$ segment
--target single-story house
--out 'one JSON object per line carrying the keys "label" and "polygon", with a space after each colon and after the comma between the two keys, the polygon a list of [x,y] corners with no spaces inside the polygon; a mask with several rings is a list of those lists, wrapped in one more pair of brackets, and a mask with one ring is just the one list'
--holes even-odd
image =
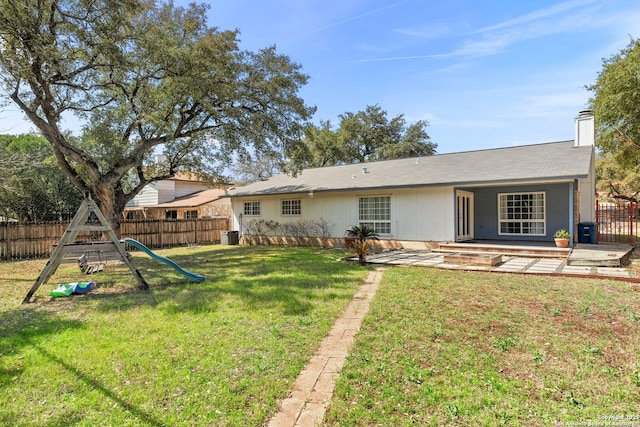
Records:
{"label": "single-story house", "polygon": [[229,199],[220,197],[225,193],[223,189],[212,188],[206,183],[194,176],[183,173],[179,173],[172,178],[155,182],[144,187],[127,205],[123,213],[126,219],[191,219],[211,217],[231,217],[231,204]]}
{"label": "single-story house", "polygon": [[250,224],[262,221],[266,224],[324,220],[331,225],[330,235],[338,245],[347,229],[353,225],[370,225],[380,234],[381,244],[396,247],[433,247],[435,243],[477,240],[506,241],[552,241],[555,231],[564,227],[575,236],[579,222],[595,222],[595,130],[593,113],[583,110],[575,120],[575,140],[384,161],[319,168],[305,169],[295,177],[283,174],[229,190],[226,196],[231,199],[233,229],[246,234]]}

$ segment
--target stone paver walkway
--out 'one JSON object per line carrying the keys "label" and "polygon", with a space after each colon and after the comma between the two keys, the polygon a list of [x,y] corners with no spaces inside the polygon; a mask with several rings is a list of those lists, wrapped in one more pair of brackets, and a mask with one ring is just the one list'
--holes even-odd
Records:
{"label": "stone paver walkway", "polygon": [[517,273],[554,274],[589,276],[600,276],[632,280],[640,280],[632,275],[630,271],[622,267],[605,267],[573,266],[567,265],[566,259],[550,258],[503,256],[503,262],[495,266],[466,265],[462,263],[448,263],[444,261],[444,254],[422,250],[396,250],[371,255],[367,257],[367,262],[374,264],[427,266],[453,270],[486,271],[491,271]]}
{"label": "stone paver walkway", "polygon": [[321,343],[318,351],[302,371],[296,380],[288,397],[280,403],[280,409],[269,422],[268,427],[314,427],[320,425],[332,396],[335,388],[335,382],[346,359],[349,350],[368,310],[371,301],[376,293],[382,275],[383,267],[370,272],[350,303],[338,319],[329,333]]}

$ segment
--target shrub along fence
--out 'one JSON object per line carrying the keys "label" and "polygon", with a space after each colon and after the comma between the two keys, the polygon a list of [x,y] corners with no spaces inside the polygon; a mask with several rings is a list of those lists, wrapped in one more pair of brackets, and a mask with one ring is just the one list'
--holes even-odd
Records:
{"label": "shrub along fence", "polygon": [[[183,220],[127,220],[122,223],[120,233],[122,237],[128,237],[139,241],[150,248],[162,248],[180,246],[192,244],[211,244],[220,242],[222,231],[229,230],[230,218],[224,217]],[[0,222],[0,260],[9,260],[47,257],[51,255],[54,245],[58,243],[68,226],[70,222],[40,223],[28,223]],[[90,241],[99,239],[99,235],[79,235],[78,240]]]}

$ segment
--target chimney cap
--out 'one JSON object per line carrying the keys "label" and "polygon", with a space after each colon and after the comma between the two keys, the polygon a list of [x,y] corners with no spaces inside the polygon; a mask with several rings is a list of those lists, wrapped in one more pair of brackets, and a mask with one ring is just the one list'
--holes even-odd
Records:
{"label": "chimney cap", "polygon": [[579,111],[578,115],[581,117],[586,116],[591,116],[593,115],[593,111],[589,109],[587,109]]}

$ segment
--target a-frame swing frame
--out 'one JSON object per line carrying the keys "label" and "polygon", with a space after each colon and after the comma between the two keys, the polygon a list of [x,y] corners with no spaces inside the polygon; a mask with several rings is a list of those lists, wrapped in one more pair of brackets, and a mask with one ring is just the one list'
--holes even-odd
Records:
{"label": "a-frame swing frame", "polygon": [[[115,233],[91,196],[88,193],[66,230],[41,273],[24,299],[23,304],[28,303],[33,295],[42,284],[46,283],[55,272],[59,266],[63,258],[65,251],[65,246],[74,244],[78,233],[82,231],[96,231],[105,232],[121,257],[124,262],[128,267],[137,281],[139,289],[148,289],[149,285],[144,278],[128,255],[122,243],[120,242]],[[100,223],[100,225],[88,223],[88,219],[92,213],[96,216]]]}

